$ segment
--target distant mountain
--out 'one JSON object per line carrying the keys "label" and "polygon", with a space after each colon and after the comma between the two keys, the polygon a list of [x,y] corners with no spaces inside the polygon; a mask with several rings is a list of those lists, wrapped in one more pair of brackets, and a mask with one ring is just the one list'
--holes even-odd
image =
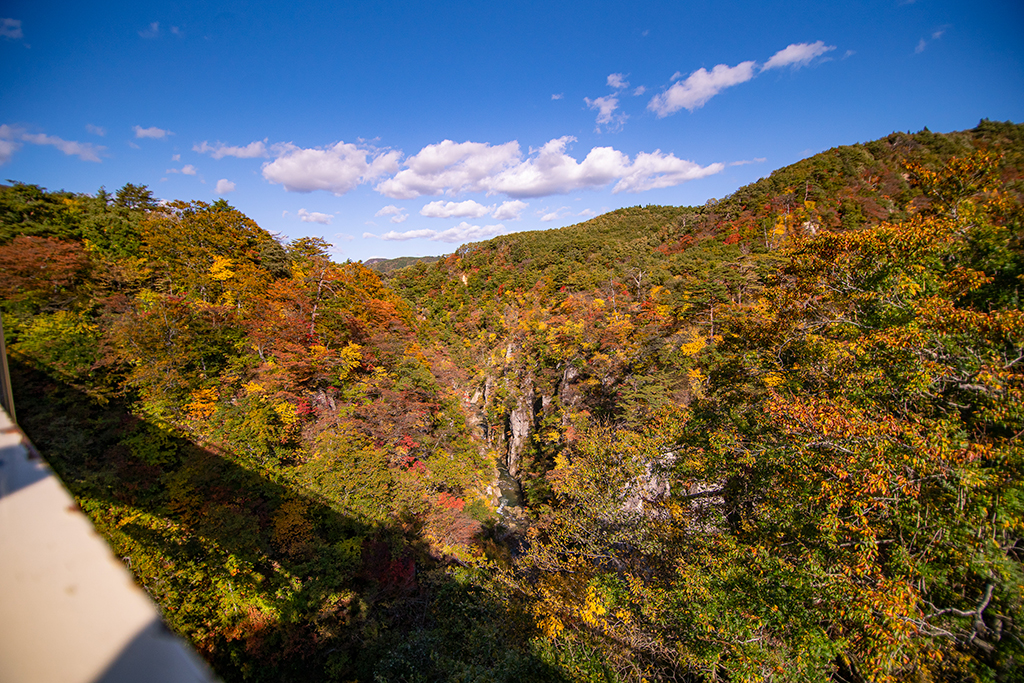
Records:
{"label": "distant mountain", "polygon": [[378,258],[369,259],[363,262],[363,265],[379,273],[385,274],[411,266],[420,263],[431,264],[445,257],[431,256],[425,256],[423,257],[400,257],[392,259]]}

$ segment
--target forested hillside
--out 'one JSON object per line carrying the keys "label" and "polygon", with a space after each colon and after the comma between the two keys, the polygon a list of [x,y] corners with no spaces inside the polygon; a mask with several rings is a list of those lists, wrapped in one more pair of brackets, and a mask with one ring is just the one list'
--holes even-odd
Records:
{"label": "forested hillside", "polygon": [[1023,574],[1024,286],[1024,126],[983,121],[976,129],[952,134],[904,133],[815,155],[706,206],[625,208],[561,230],[513,234],[469,246],[432,263],[334,264],[317,238],[283,244],[224,201],[158,203],[144,186],[81,196],[18,183],[0,191],[0,295],[20,421],[176,631],[190,639],[226,681],[458,681],[1008,681],[1020,676]]}

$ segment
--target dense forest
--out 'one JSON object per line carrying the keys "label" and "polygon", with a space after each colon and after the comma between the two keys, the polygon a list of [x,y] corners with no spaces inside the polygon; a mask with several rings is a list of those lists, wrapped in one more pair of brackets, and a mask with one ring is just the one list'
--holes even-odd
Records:
{"label": "dense forest", "polygon": [[84,196],[16,182],[0,190],[0,300],[20,423],[177,633],[189,639],[225,681],[913,681],[986,682],[1017,680],[1024,669],[1024,485],[1024,125],[984,121],[968,132],[902,134],[822,152],[701,207],[627,207],[563,229],[501,236],[438,259],[336,264],[316,237],[283,243],[226,202],[160,202],[142,185]]}

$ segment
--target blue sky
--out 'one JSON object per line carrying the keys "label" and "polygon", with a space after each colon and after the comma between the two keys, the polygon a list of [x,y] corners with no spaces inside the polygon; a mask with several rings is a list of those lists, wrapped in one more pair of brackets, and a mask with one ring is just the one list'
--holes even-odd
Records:
{"label": "blue sky", "polygon": [[157,198],[212,201],[222,197],[285,240],[312,234],[333,243],[337,259],[441,254],[497,234],[565,226],[622,206],[654,204],[691,205],[722,196],[787,164],[834,146],[876,139],[896,130],[950,131],[974,127],[981,118],[1024,122],[1024,4],[1018,0],[962,2],[563,2],[479,3],[394,1],[322,4],[240,2],[56,3],[37,0],[0,4],[0,177],[75,192],[113,191],[128,182],[150,186]]}

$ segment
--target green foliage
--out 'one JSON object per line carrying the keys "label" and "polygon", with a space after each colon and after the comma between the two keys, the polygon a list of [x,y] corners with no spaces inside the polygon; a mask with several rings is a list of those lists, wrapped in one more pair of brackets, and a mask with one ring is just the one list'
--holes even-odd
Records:
{"label": "green foliage", "polygon": [[394,513],[392,506],[394,481],[385,456],[364,438],[357,435],[334,432],[326,432],[319,437],[312,459],[302,466],[300,477],[313,490],[330,502],[337,508],[368,519],[385,520]]}
{"label": "green foliage", "polygon": [[36,317],[20,332],[17,343],[12,345],[11,351],[31,358],[34,362],[47,367],[68,381],[77,382],[86,382],[97,359],[97,347],[100,334],[98,327],[86,316],[66,311],[57,311],[49,315],[43,314]]}

